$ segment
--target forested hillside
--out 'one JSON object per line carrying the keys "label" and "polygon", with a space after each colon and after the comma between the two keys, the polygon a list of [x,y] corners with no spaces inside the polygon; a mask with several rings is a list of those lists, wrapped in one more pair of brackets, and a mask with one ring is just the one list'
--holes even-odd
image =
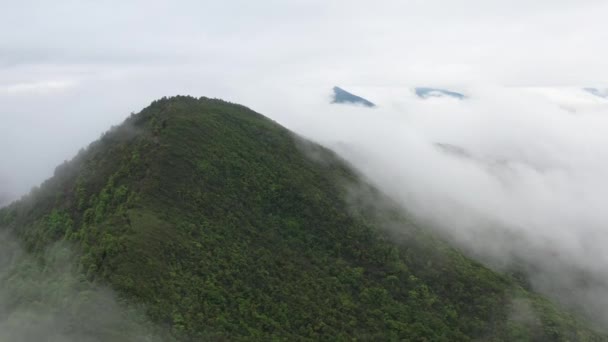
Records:
{"label": "forested hillside", "polygon": [[[472,261],[390,206],[390,201],[362,182],[356,173],[330,151],[295,136],[285,128],[243,106],[214,99],[177,96],[159,100],[113,129],[56,170],[54,176],[21,200],[0,211],[0,224],[4,232],[16,236],[29,255],[42,258],[58,241],[73,247],[73,272],[82,277],[78,284],[109,286],[124,302],[142,307],[151,324],[164,332],[163,339],[192,340],[384,340],[440,341],[495,340],[595,341],[605,339],[550,302],[521,288],[515,281]],[[14,271],[7,275],[0,272],[2,287],[8,287],[32,266],[30,262],[12,266]],[[120,330],[104,335],[91,329],[92,340],[117,340]],[[12,306],[29,305],[30,295],[21,295]],[[60,301],[36,305],[69,305]]]}

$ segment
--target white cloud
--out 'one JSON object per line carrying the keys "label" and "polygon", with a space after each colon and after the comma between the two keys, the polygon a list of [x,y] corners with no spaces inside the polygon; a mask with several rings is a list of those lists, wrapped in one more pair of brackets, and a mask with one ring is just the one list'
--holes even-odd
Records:
{"label": "white cloud", "polygon": [[0,87],[0,93],[9,94],[9,95],[16,94],[26,94],[30,95],[41,94],[47,94],[66,90],[67,89],[76,86],[76,82],[72,81],[64,80],[57,80],[53,81],[44,81],[28,83],[21,83],[5,85]]}
{"label": "white cloud", "polygon": [[[584,101],[572,101],[587,96],[579,88],[532,91],[526,88],[496,87],[470,88],[471,99],[462,101],[447,99],[420,100],[406,94],[407,89],[360,88],[358,94],[376,101],[381,107],[372,110],[348,106],[329,105],[319,96],[307,98],[298,94],[307,93],[300,88],[279,105],[264,107],[263,112],[271,113],[287,126],[336,150],[380,188],[425,222],[433,223],[443,234],[489,263],[504,265],[522,261],[537,269],[531,278],[537,288],[575,306],[602,324],[608,323],[608,302],[600,294],[608,290],[608,253],[604,247],[608,242],[608,215],[603,207],[608,193],[605,178],[608,171],[608,102],[588,104]],[[462,149],[466,153],[453,153],[437,147],[437,142]],[[575,112],[563,108],[553,99],[555,94],[570,105]]]}

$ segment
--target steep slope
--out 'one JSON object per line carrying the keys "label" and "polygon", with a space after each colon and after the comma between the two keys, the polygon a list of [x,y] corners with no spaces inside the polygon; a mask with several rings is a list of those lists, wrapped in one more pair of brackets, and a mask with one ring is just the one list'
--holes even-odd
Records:
{"label": "steep slope", "polygon": [[76,246],[81,256],[75,261],[90,282],[108,285],[132,303],[144,304],[149,318],[180,340],[227,339],[343,340],[347,339],[378,340],[401,339],[443,341],[490,340],[598,340],[602,338],[543,299],[522,289],[514,282],[463,256],[422,228],[417,227],[390,206],[390,202],[360,181],[355,173],[328,150],[293,136],[288,130],[242,106],[208,98],[176,97],[159,100],[113,129],[71,161],[57,168],[55,176],[27,197],[0,211],[0,226],[21,239],[26,249],[35,256],[57,241],[68,240]]}

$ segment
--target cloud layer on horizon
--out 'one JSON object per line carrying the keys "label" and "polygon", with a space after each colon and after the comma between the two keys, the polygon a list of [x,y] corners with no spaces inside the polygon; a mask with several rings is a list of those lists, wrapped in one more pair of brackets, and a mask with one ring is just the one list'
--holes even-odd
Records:
{"label": "cloud layer on horizon", "polygon": [[268,101],[281,101],[271,93],[262,93],[257,89],[310,87],[319,88],[329,85],[385,87],[499,85],[536,86],[598,86],[608,78],[608,71],[604,67],[608,49],[604,47],[608,32],[605,21],[608,4],[602,1],[514,1],[503,4],[478,0],[456,2],[440,1],[382,1],[371,6],[366,1],[267,1],[254,4],[245,0],[217,3],[193,1],[108,1],[97,3],[62,0],[51,3],[33,0],[6,5],[0,16],[0,150],[5,158],[0,167],[0,180],[12,185],[11,193],[21,194],[50,175],[55,165],[69,158],[108,127],[158,97],[179,94],[220,97],[261,109]]}
{"label": "cloud layer on horizon", "polygon": [[598,99],[579,88],[520,88],[488,86],[468,89],[469,99],[438,98],[427,100],[418,99],[406,89],[360,88],[356,93],[382,104],[375,109],[352,106],[333,106],[326,103],[321,94],[301,95],[311,93],[301,90],[280,95],[285,101],[264,108],[297,132],[335,150],[362,173],[368,180],[399,203],[422,222],[429,223],[444,235],[488,265],[501,269],[528,272],[533,287],[585,313],[601,326],[608,324],[608,302],[604,295],[608,289],[608,253],[604,247],[608,242],[608,216],[604,208],[608,187],[604,177],[608,171],[608,100]]}

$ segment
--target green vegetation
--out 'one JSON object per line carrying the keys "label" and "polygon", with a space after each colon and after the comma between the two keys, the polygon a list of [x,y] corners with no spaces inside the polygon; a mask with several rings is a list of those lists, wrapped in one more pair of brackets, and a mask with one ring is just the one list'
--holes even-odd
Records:
{"label": "green vegetation", "polygon": [[130,304],[122,302],[108,289],[87,281],[83,275],[74,268],[73,253],[65,243],[56,243],[41,255],[23,254],[16,241],[4,234],[0,234],[0,244],[3,248],[0,252],[0,342],[26,342],[43,341],[56,342],[79,341],[154,342],[163,340],[162,331],[147,319],[142,309]]}
{"label": "green vegetation", "polygon": [[79,257],[74,264],[87,282],[112,287],[123,299],[146,308],[147,318],[179,340],[370,340],[465,341],[475,339],[491,341],[533,340],[562,341],[588,341],[604,339],[541,297],[524,290],[512,279],[498,274],[469,259],[392,209],[389,201],[364,184],[348,166],[328,150],[294,137],[288,130],[242,106],[208,98],[176,97],[161,99],[108,132],[71,161],[58,167],[53,178],[18,202],[0,211],[0,225],[18,237],[30,254],[39,255],[57,242],[66,241],[77,247]]}

